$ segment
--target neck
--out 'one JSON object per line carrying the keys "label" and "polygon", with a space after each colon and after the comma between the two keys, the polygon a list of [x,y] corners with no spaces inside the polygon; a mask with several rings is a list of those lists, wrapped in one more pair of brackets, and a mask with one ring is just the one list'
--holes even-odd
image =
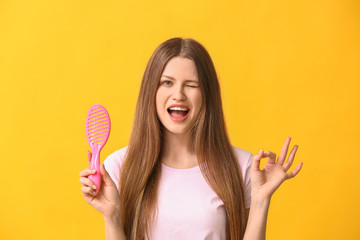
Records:
{"label": "neck", "polygon": [[198,165],[195,151],[193,148],[193,139],[190,132],[182,134],[176,134],[165,130],[164,147],[163,149],[162,162],[167,165],[174,168],[189,168],[194,167]]}

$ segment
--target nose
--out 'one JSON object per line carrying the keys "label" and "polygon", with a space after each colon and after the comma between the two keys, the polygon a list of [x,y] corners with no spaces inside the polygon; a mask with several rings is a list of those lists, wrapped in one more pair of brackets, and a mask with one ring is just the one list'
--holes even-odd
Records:
{"label": "nose", "polygon": [[182,86],[178,86],[174,91],[173,94],[172,98],[174,99],[172,100],[183,101],[186,99],[186,98],[183,87]]}

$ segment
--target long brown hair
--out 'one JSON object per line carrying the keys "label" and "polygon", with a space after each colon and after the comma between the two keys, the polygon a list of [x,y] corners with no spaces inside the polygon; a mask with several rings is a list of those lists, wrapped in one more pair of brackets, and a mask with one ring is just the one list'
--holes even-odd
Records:
{"label": "long brown hair", "polygon": [[126,157],[121,169],[119,189],[122,209],[122,217],[125,233],[128,239],[145,239],[145,233],[147,238],[151,240],[151,227],[157,214],[157,192],[159,180],[161,176],[161,160],[164,136],[163,127],[157,116],[155,99],[161,75],[168,61],[172,58],[178,56],[193,60],[197,69],[203,100],[203,104],[198,117],[191,131],[193,138],[193,144],[197,157],[199,166],[202,173],[209,185],[224,203],[227,215],[226,230],[227,239],[242,239],[246,227],[245,219],[244,188],[239,164],[231,145],[227,133],[223,113],[220,88],[216,72],[210,56],[206,49],[198,42],[190,38],[171,38],[161,44],[156,48],[147,65],[143,76],[136,108],[135,118]]}

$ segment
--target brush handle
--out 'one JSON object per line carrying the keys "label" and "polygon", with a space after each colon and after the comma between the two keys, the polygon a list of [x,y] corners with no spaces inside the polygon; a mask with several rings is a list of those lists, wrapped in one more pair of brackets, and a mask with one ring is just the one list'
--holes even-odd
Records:
{"label": "brush handle", "polygon": [[96,185],[96,195],[99,191],[101,186],[101,181],[100,162],[100,154],[101,148],[96,144],[93,146],[92,153],[91,162],[90,160],[89,164],[90,169],[95,169],[97,173],[89,175],[88,178],[89,179]]}

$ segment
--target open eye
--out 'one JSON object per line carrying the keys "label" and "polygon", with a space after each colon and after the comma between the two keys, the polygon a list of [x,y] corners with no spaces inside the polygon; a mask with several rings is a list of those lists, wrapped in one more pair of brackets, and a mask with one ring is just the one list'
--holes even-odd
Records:
{"label": "open eye", "polygon": [[169,86],[171,83],[172,85],[171,81],[166,80],[161,82],[163,83],[161,84]]}

